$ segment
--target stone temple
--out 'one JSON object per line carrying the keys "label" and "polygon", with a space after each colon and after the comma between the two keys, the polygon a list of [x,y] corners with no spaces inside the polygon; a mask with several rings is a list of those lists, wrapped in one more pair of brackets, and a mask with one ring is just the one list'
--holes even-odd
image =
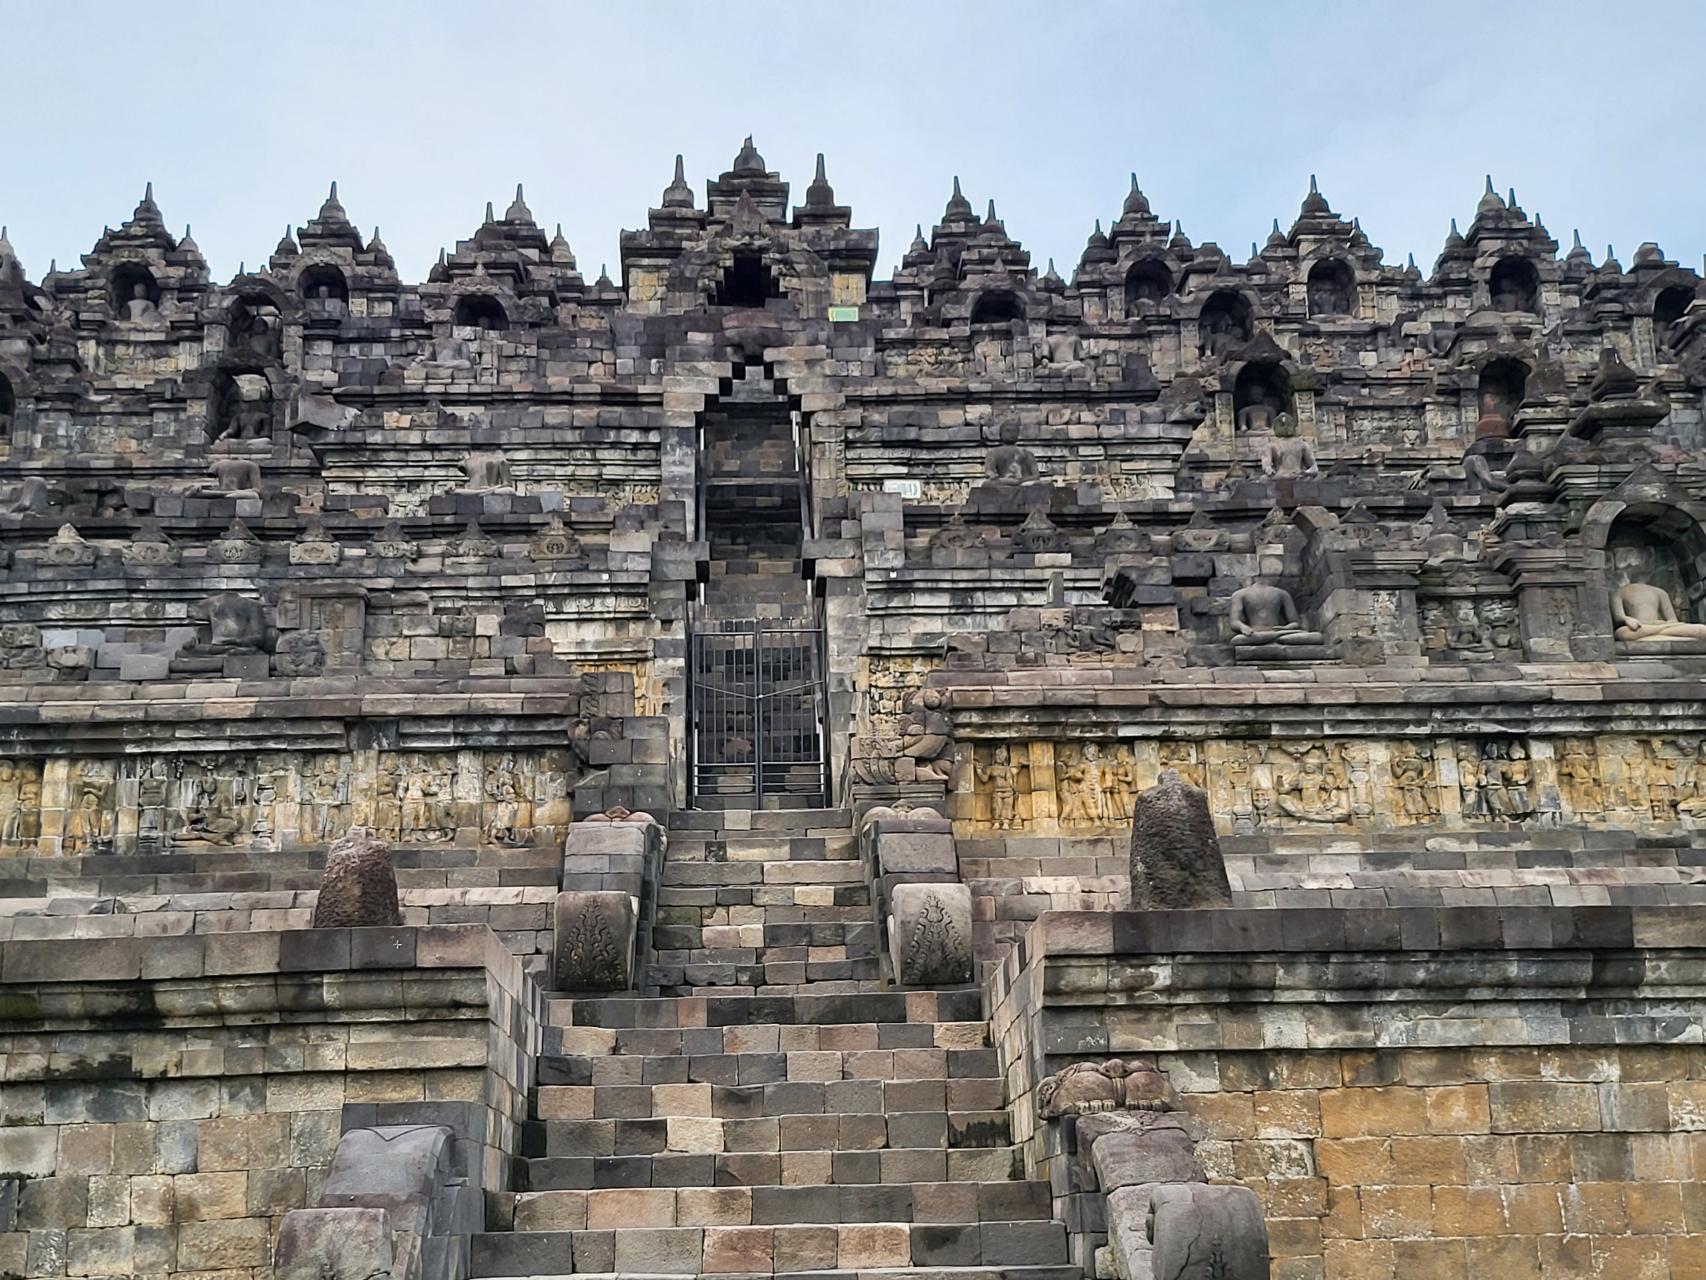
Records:
{"label": "stone temple", "polygon": [[517,192],[413,283],[332,195],[257,266],[220,285],[149,194],[75,266],[32,278],[0,235],[0,1275],[335,1280],[601,1275],[923,1280],[1325,1280],[1706,1276],[1706,296],[1655,244],[1597,260],[1489,186],[1428,271],[1392,262],[1317,189],[1238,260],[1158,214],[1136,181],[1065,277],[959,192],[879,279],[878,246],[818,170],[798,201],[749,141],[701,196],[677,170],[609,273],[590,278]]}

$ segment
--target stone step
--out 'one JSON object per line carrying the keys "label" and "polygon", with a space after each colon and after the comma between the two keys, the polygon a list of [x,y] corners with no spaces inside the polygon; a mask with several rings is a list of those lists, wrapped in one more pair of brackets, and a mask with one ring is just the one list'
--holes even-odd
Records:
{"label": "stone step", "polygon": [[762,1226],[880,1222],[966,1223],[1050,1220],[1053,1216],[1051,1191],[1047,1182],[998,1180],[885,1184],[881,1183],[531,1190],[493,1198],[511,1220],[487,1223],[489,1228],[522,1232],[576,1230],[641,1226],[649,1228],[687,1225]]}
{"label": "stone step", "polygon": [[[1032,1265],[865,1267],[847,1270],[822,1268],[807,1271],[782,1271],[770,1273],[778,1280],[1084,1280],[1083,1270],[1075,1265]],[[575,1280],[680,1280],[678,1275],[641,1272],[579,1272]],[[748,1273],[701,1272],[701,1280],[748,1280]],[[566,1280],[562,1275],[552,1276],[538,1275],[524,1280]]]}
{"label": "stone step", "polygon": [[757,984],[736,982],[716,982],[700,984],[662,980],[673,975],[648,973],[648,989],[654,989],[659,994],[682,996],[709,996],[727,994],[742,994],[761,997],[788,996],[803,994],[870,994],[883,993],[894,989],[889,979],[872,977],[840,980],[816,979],[806,981]]}
{"label": "stone step", "polygon": [[688,998],[616,996],[546,998],[550,1026],[683,1028],[709,1026],[870,1023],[982,1021],[982,991],[972,988],[954,990],[818,995],[803,993],[785,996],[721,995]]}
{"label": "stone step", "polygon": [[[728,907],[698,907],[671,903],[673,909],[654,917],[653,946],[656,951],[705,950],[725,948],[771,950],[794,948],[851,947],[856,955],[861,944],[874,945],[876,925],[868,918],[861,920],[844,909],[839,919],[771,920],[766,913],[764,920],[730,920]],[[698,918],[690,920],[680,918],[690,914]]]}
{"label": "stone step", "polygon": [[772,954],[694,953],[702,958],[689,961],[679,953],[656,956],[646,972],[647,985],[668,989],[670,994],[682,995],[740,991],[754,995],[771,994],[825,993],[819,989],[829,987],[843,994],[866,991],[881,992],[885,989],[876,957],[826,956],[814,959],[778,957]]}
{"label": "stone step", "polygon": [[667,825],[674,839],[675,832],[721,832],[731,835],[761,834],[781,832],[815,834],[847,833],[852,827],[852,810],[844,808],[800,808],[791,810],[731,809],[713,811],[685,809],[670,811]]}
{"label": "stone step", "polygon": [[[780,1271],[769,1273],[779,1280],[1084,1280],[1083,1270],[1075,1265],[1033,1265],[862,1267],[856,1269],[815,1268],[808,1271]],[[680,1280],[680,1273],[634,1272],[530,1273],[526,1276],[493,1277],[489,1280],[567,1280],[572,1273],[576,1280]],[[750,1280],[750,1273],[700,1272],[700,1280]]]}
{"label": "stone step", "polygon": [[782,1080],[749,1084],[715,1084],[706,1082],[540,1085],[536,1091],[533,1114],[542,1120],[605,1118],[690,1117],[740,1118],[794,1114],[903,1113],[924,1110],[993,1110],[1003,1106],[1002,1079],[985,1067],[981,1054],[988,1051],[974,1051],[978,1075],[950,1081],[942,1077],[889,1080],[879,1078],[816,1080]]}
{"label": "stone step", "polygon": [[530,1120],[522,1124],[520,1154],[527,1158],[569,1156],[687,1154],[862,1151],[905,1148],[969,1148],[1006,1146],[1012,1142],[1007,1110],[844,1113],[805,1112],[738,1116],[649,1116],[650,1100],[634,1102],[635,1117],[617,1118]]}
{"label": "stone step", "polygon": [[[1061,1222],[1025,1220],[996,1222],[801,1224],[766,1226],[646,1227],[636,1222],[617,1228],[524,1232],[484,1232],[472,1237],[471,1275],[475,1277],[574,1275],[785,1275],[812,1272],[812,1280],[824,1280],[823,1271],[857,1272],[861,1280],[885,1269],[983,1267],[990,1263],[989,1275],[1015,1276],[1015,1269],[1061,1268],[1067,1260],[1066,1230]],[[954,1273],[927,1270],[920,1275],[939,1278]]]}
{"label": "stone step", "polygon": [[865,873],[862,863],[856,859],[760,862],[755,861],[703,862],[681,861],[666,859],[660,879],[661,886],[711,886],[715,887],[821,885],[864,885]]}
{"label": "stone step", "polygon": [[726,1086],[752,1086],[792,1081],[876,1080],[891,1084],[925,1081],[1000,1080],[999,1058],[993,1048],[950,1049],[925,1047],[894,1050],[835,1050],[643,1055],[625,1054],[545,1053],[537,1059],[536,1076],[538,1087],[577,1086],[691,1084]]}
{"label": "stone step", "polygon": [[1024,1165],[1019,1147],[1002,1146],[957,1148],[888,1148],[862,1151],[679,1153],[633,1155],[540,1157],[517,1161],[519,1187],[524,1190],[587,1189],[606,1187],[649,1187],[796,1185],[811,1179],[836,1185],[892,1183],[1003,1181],[1017,1176]]}
{"label": "stone step", "polygon": [[850,832],[825,834],[765,833],[754,834],[733,832],[720,833],[681,832],[670,836],[668,860],[685,862],[804,861],[856,859],[858,855],[856,839]]}
{"label": "stone step", "polygon": [[987,1022],[979,1018],[964,1020],[777,1025],[771,1024],[694,1025],[685,1027],[605,1027],[557,1025],[545,1028],[542,1049],[548,1055],[668,1057],[837,1051],[843,1053],[893,1051],[908,1049],[978,1049],[990,1044]]}

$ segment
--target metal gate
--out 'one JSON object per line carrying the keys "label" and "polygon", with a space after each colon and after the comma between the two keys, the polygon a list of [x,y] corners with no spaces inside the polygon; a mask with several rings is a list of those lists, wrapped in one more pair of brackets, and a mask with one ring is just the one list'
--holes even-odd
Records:
{"label": "metal gate", "polygon": [[822,629],[760,620],[705,622],[692,635],[692,805],[698,808],[763,807],[766,797],[794,796],[799,807],[822,807],[825,801],[823,636]]}

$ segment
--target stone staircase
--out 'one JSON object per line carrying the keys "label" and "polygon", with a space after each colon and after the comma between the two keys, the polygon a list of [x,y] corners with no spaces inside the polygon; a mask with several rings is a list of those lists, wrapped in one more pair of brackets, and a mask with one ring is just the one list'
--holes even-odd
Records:
{"label": "stone staircase", "polygon": [[874,990],[878,985],[877,939],[870,898],[847,810],[682,811],[672,816],[669,849],[660,886],[648,988],[675,995],[710,990],[772,995],[809,988],[821,994]]}
{"label": "stone staircase", "polygon": [[662,1275],[810,1277],[823,1280],[862,1273],[922,1280],[1080,1280],[1045,1182],[1023,1180],[1023,1156],[1012,1141],[1003,1080],[978,990],[904,991],[881,989],[870,905],[846,810],[684,812],[673,815],[646,993],[605,997],[548,996],[545,1041],[511,1192],[489,1196],[487,1230],[472,1241],[473,1276]]}

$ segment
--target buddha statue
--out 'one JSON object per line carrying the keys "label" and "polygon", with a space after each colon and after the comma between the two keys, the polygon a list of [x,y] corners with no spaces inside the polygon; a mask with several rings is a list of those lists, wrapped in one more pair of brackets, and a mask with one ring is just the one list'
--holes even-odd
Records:
{"label": "buddha statue", "polygon": [[1317,475],[1318,467],[1311,445],[1298,435],[1296,422],[1291,414],[1281,412],[1274,423],[1274,435],[1264,448],[1261,460],[1264,474],[1281,478]]}
{"label": "buddha statue", "polygon": [[210,462],[205,470],[214,482],[192,491],[192,497],[221,498],[252,497],[258,496],[261,474],[259,466],[252,459],[230,456],[220,456]]}
{"label": "buddha statue", "polygon": [[1240,588],[1231,596],[1229,615],[1233,632],[1232,642],[1234,646],[1277,644],[1290,645],[1318,645],[1322,643],[1322,634],[1303,628],[1295,601],[1289,592],[1277,586],[1257,582]]}
{"label": "buddha statue", "polygon": [[1008,422],[1000,427],[1000,444],[988,452],[985,464],[985,474],[988,479],[1008,483],[1022,483],[1036,480],[1040,474],[1037,461],[1030,450],[1018,444],[1018,423]]}
{"label": "buddha statue", "polygon": [[1620,587],[1612,596],[1611,609],[1616,624],[1615,637],[1621,641],[1636,645],[1672,640],[1706,641],[1706,625],[1679,620],[1671,597],[1664,589],[1648,583],[1630,582]]}
{"label": "buddha statue", "polygon": [[130,298],[124,304],[124,319],[129,322],[141,324],[157,324],[160,320],[160,313],[158,308],[148,295],[148,286],[140,282],[133,285]]}

